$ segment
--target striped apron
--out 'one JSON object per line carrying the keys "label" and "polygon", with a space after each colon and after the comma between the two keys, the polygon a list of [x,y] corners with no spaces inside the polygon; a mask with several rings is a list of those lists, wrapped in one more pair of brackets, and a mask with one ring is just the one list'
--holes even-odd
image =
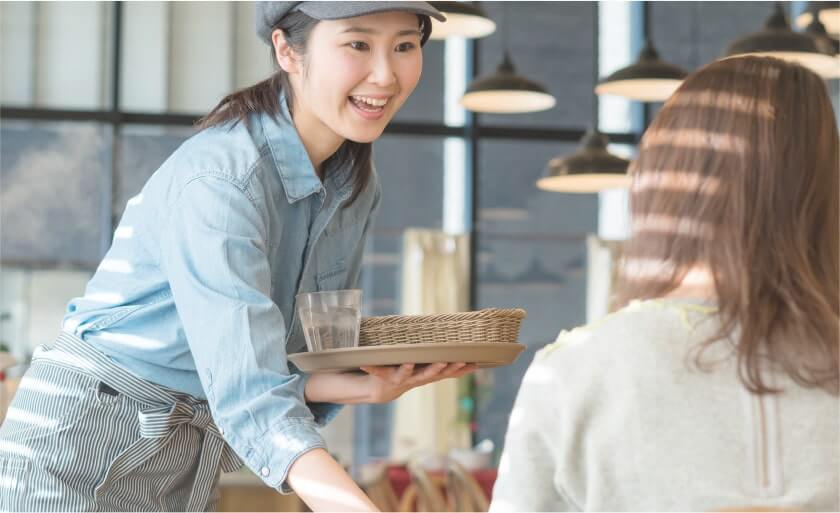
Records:
{"label": "striped apron", "polygon": [[0,430],[0,511],[214,511],[218,497],[216,487],[220,470],[228,472],[238,469],[242,463],[225,442],[212,420],[207,402],[148,382],[130,373],[74,335],[62,333],[54,344],[37,348],[31,366],[23,378]]}

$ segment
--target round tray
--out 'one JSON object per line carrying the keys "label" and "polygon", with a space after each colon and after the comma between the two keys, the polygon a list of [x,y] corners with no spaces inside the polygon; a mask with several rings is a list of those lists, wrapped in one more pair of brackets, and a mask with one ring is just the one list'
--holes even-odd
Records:
{"label": "round tray", "polygon": [[424,364],[442,362],[456,363],[461,362],[478,364],[479,367],[494,367],[512,364],[525,348],[521,343],[477,343],[421,343],[334,349],[311,353],[300,353],[289,355],[288,359],[304,372],[330,372],[356,370],[363,366],[399,365],[405,363]]}

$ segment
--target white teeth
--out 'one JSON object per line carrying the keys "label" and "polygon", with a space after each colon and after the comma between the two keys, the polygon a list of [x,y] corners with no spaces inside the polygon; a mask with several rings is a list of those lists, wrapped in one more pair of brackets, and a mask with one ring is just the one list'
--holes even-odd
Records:
{"label": "white teeth", "polygon": [[382,107],[386,105],[388,101],[387,99],[383,99],[371,98],[360,96],[352,96],[353,99],[358,102],[365,103],[372,106],[377,107]]}

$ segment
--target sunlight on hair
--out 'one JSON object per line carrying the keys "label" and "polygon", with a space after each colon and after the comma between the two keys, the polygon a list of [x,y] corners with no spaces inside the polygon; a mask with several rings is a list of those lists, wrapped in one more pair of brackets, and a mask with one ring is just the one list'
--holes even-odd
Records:
{"label": "sunlight on hair", "polygon": [[694,237],[709,240],[714,237],[715,227],[712,223],[697,220],[685,217],[680,217],[657,214],[650,214],[642,216],[635,216],[632,220],[632,229],[634,233],[652,233],[675,234]]}
{"label": "sunlight on hair", "polygon": [[130,274],[134,272],[132,264],[126,260],[110,259],[107,258],[102,260],[97,271],[101,271],[124,274]]}
{"label": "sunlight on hair", "polygon": [[770,120],[775,119],[775,108],[768,100],[760,100],[753,96],[743,95],[734,93],[708,89],[701,91],[684,91],[672,97],[668,102],[669,106],[706,107],[717,108],[755,115]]}
{"label": "sunlight on hair", "polygon": [[643,138],[642,145],[643,150],[655,146],[663,146],[708,149],[739,154],[743,154],[748,146],[746,138],[730,134],[724,134],[698,129],[662,129],[647,133]]}
{"label": "sunlight on hair", "polygon": [[134,231],[132,226],[120,226],[115,230],[114,237],[116,239],[129,239],[133,237],[133,233]]}
{"label": "sunlight on hair", "polygon": [[158,340],[140,336],[121,333],[113,333],[105,331],[97,333],[97,337],[104,340],[112,341],[131,346],[143,349],[157,349],[165,347],[165,343]]}
{"label": "sunlight on hair", "polygon": [[621,273],[627,278],[633,280],[665,280],[669,279],[675,269],[673,264],[658,259],[646,258],[629,257],[625,259],[624,264],[621,269]]}
{"label": "sunlight on hair", "polygon": [[684,286],[697,286],[704,287],[713,285],[714,281],[712,273],[709,267],[704,265],[695,265],[686,274],[681,283]]}
{"label": "sunlight on hair", "polygon": [[632,192],[640,192],[648,190],[665,190],[679,192],[698,192],[708,194],[716,194],[721,184],[720,178],[708,176],[696,172],[676,171],[652,171],[642,170],[637,171],[631,186]]}
{"label": "sunlight on hair", "polygon": [[105,304],[118,304],[123,302],[124,298],[121,294],[113,293],[95,293],[91,294],[87,294],[82,298],[88,301]]}
{"label": "sunlight on hair", "polygon": [[140,205],[143,201],[143,194],[141,193],[133,197],[128,200],[126,206],[128,207]]}
{"label": "sunlight on hair", "polygon": [[351,494],[343,491],[341,489],[319,480],[300,479],[295,482],[295,491],[302,496],[317,496],[321,500],[329,504],[321,505],[330,511],[353,511],[368,510],[367,504],[355,497]]}

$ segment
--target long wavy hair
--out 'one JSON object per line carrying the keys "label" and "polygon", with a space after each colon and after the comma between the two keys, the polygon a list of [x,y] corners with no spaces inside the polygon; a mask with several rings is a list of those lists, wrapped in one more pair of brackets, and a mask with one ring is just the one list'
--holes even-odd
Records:
{"label": "long wavy hair", "polygon": [[[275,61],[273,47],[269,52],[275,71],[269,78],[249,87],[234,92],[226,96],[205,116],[197,122],[197,128],[201,130],[230,123],[231,128],[240,122],[248,123],[249,115],[256,113],[269,113],[275,116],[281,115],[280,92],[284,92],[287,104],[291,113],[294,102],[294,92],[287,73],[281,69]],[[366,187],[372,173],[372,144],[346,140],[330,159],[340,166],[352,165],[350,176],[354,182],[352,192],[344,207],[351,205]],[[319,20],[312,18],[301,12],[294,12],[284,16],[271,30],[281,29],[289,46],[301,56],[305,56],[309,37],[313,29]]]}
{"label": "long wavy hair", "polygon": [[742,57],[713,62],[688,77],[665,104],[641,140],[639,152],[629,171],[632,177],[630,197],[632,232],[618,267],[617,304],[636,298],[664,297],[684,283],[691,270],[703,269],[713,282],[721,324],[720,333],[694,350],[695,362],[703,366],[702,352],[715,342],[726,338],[735,344],[740,381],[755,394],[774,393],[761,369],[768,364],[781,369],[801,386],[822,388],[836,395],[840,389],[840,271],[840,197],[840,156],[836,121],[823,79],[800,65],[764,57]]}

